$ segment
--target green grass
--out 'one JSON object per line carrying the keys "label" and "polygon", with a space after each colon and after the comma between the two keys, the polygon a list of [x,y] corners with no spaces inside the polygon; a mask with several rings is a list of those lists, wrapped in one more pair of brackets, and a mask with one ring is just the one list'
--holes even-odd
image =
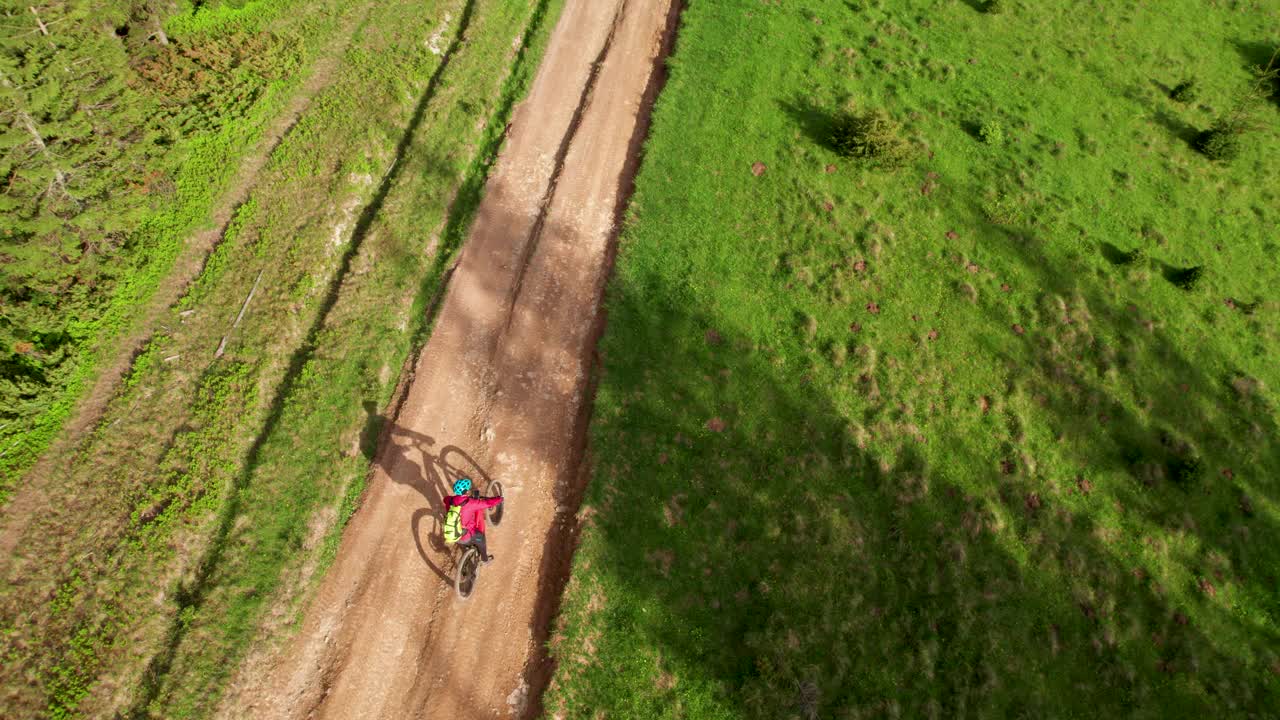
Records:
{"label": "green grass", "polygon": [[[0,504],[6,503],[21,477],[52,442],[103,363],[111,361],[117,339],[132,328],[138,312],[171,269],[187,238],[204,224],[233,177],[239,160],[251,151],[305,77],[305,72],[356,4],[343,0],[314,3],[301,12],[293,0],[259,0],[233,8],[223,5],[169,16],[168,33],[184,47],[233,47],[269,33],[284,40],[268,46],[250,48],[262,72],[237,67],[227,78],[203,78],[206,90],[181,111],[201,118],[171,118],[164,91],[141,80],[135,72],[139,57],[121,52],[112,73],[132,83],[116,114],[136,113],[142,117],[128,139],[121,139],[114,162],[76,170],[75,177],[91,177],[99,195],[85,199],[84,217],[52,219],[61,254],[52,253],[46,238],[24,239],[4,223],[5,255],[23,260],[5,272],[6,284],[25,284],[2,314],[4,339],[35,340],[36,349],[15,360],[4,347],[6,363],[0,381],[15,385],[13,404],[2,411],[6,421],[0,429]],[[101,26],[101,8],[59,8],[90,15]],[[109,217],[109,231],[95,225],[97,215]],[[37,277],[25,277],[31,264],[45,268]],[[104,252],[84,249],[98,244],[117,247]],[[34,382],[16,370],[25,363]],[[62,51],[73,55],[82,48],[71,45]],[[158,135],[171,135],[164,143],[155,142]]]}
{"label": "green grass", "polygon": [[[593,479],[584,502],[582,540],[551,649],[559,665],[545,702],[550,717],[703,718],[1028,717],[1263,717],[1280,703],[1280,524],[1276,235],[1280,111],[1268,105],[1235,164],[1210,163],[1188,141],[1232,105],[1278,16],[1258,3],[1004,3],[998,15],[964,1],[741,3],[702,1],[685,9],[669,82],[660,98],[607,301],[609,322],[591,434]],[[904,124],[917,155],[897,171],[842,159],[828,146],[832,119],[847,108],[884,111]],[[1199,105],[1179,106],[1164,90],[1188,75],[1199,79]],[[983,126],[1002,128],[1003,143],[983,142]],[[1178,284],[1195,265],[1205,269],[1196,282]]]}
{"label": "green grass", "polygon": [[[245,652],[254,645],[283,641],[299,607],[328,562],[363,482],[383,410],[405,363],[428,332],[427,307],[464,234],[512,106],[523,93],[561,4],[551,1],[487,3],[448,0],[438,3],[376,3],[352,42],[335,76],[271,156],[260,182],[197,281],[144,351],[99,426],[49,488],[50,506],[39,511],[6,569],[17,581],[0,591],[0,629],[10,646],[0,676],[9,693],[0,703],[4,716],[204,717],[213,711]],[[229,330],[260,273],[261,280],[240,326]],[[421,40],[439,32],[443,55],[432,53]],[[224,336],[225,355],[213,357]]]}

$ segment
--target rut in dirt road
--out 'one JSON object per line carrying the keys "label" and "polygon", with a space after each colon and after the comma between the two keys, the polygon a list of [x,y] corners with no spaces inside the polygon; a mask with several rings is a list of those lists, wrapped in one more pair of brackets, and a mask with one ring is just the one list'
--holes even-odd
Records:
{"label": "rut in dirt road", "polygon": [[[419,359],[408,394],[381,450],[362,506],[346,530],[338,556],[307,612],[302,628],[264,676],[242,677],[241,690],[230,694],[221,712],[224,717],[304,718],[510,717],[532,714],[548,674],[543,646],[570,550],[566,535],[580,492],[577,473],[589,405],[591,357],[600,326],[599,305],[610,266],[617,221],[678,16],[672,0],[567,0],[527,99],[515,112],[509,139],[486,186],[485,196],[443,302],[435,330]],[[450,583],[451,556],[440,537],[438,519],[447,484],[461,475],[502,480],[508,504],[503,525],[490,532],[490,550],[498,559],[486,568],[471,599],[457,603]]]}

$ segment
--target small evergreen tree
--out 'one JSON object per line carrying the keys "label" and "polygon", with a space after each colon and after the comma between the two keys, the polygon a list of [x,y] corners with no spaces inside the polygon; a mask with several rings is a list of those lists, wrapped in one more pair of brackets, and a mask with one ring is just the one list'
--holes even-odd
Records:
{"label": "small evergreen tree", "polygon": [[1214,122],[1209,128],[1198,133],[1192,143],[1195,148],[1211,160],[1229,162],[1240,154],[1243,138],[1262,125],[1256,116],[1259,103],[1276,91],[1280,78],[1280,51],[1278,49],[1266,66],[1257,69],[1255,82],[1240,94],[1231,110]]}
{"label": "small evergreen tree", "polygon": [[1005,139],[1004,128],[997,120],[987,120],[982,122],[979,128],[979,138],[986,144],[998,147],[1004,145]]}
{"label": "small evergreen tree", "polygon": [[902,135],[901,125],[892,119],[882,109],[863,113],[844,112],[839,114],[834,121],[831,134],[831,142],[834,149],[842,156],[874,161],[887,166],[899,165],[910,157],[910,144]]}

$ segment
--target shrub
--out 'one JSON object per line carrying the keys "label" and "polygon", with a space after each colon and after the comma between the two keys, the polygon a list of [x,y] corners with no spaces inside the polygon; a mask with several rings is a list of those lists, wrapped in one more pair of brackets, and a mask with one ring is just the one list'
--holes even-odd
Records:
{"label": "shrub", "polygon": [[902,135],[902,126],[880,109],[864,113],[843,112],[835,118],[831,133],[831,143],[835,151],[842,156],[874,161],[886,165],[897,165],[903,163],[911,156],[911,145]]}
{"label": "shrub", "polygon": [[1255,82],[1239,94],[1233,108],[1220,118],[1209,128],[1197,134],[1193,140],[1193,146],[1211,160],[1230,161],[1240,154],[1242,136],[1249,132],[1255,132],[1268,124],[1257,117],[1258,105],[1269,95],[1280,91],[1280,49],[1265,66],[1258,68]]}
{"label": "shrub", "polygon": [[1018,199],[1005,192],[999,192],[984,199],[981,209],[985,218],[992,224],[1005,226],[1018,225],[1023,219],[1023,214]]}
{"label": "shrub", "polygon": [[1240,152],[1241,138],[1244,133],[1245,129],[1241,124],[1229,121],[1218,121],[1209,128],[1198,133],[1193,140],[1194,148],[1212,160],[1228,162],[1236,158]]}
{"label": "shrub", "polygon": [[1173,88],[1169,93],[1169,97],[1174,101],[1185,104],[1194,102],[1198,97],[1198,90],[1196,82],[1192,79],[1185,79]]}
{"label": "shrub", "polygon": [[986,120],[981,123],[979,130],[979,138],[986,144],[998,147],[1004,144],[1005,138],[1003,127],[998,121],[992,120]]}
{"label": "shrub", "polygon": [[1001,14],[1004,10],[1004,6],[1002,0],[987,0],[982,6],[983,12],[989,14]]}

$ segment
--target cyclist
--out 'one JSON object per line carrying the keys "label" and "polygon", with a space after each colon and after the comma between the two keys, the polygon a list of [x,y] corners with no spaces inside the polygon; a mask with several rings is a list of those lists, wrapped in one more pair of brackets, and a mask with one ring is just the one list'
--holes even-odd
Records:
{"label": "cyclist", "polygon": [[446,508],[445,533],[445,542],[455,542],[461,546],[475,546],[485,564],[492,561],[494,556],[488,555],[485,537],[485,524],[486,510],[503,502],[503,497],[481,498],[478,489],[473,489],[471,478],[461,478],[453,484],[453,495],[444,497],[444,504]]}

